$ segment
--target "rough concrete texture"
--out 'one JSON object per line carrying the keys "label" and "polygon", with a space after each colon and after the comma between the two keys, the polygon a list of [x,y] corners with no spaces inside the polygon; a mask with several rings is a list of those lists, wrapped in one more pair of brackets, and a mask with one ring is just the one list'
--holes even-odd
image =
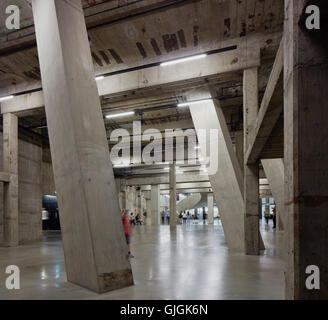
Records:
{"label": "rough concrete texture", "polygon": [[[41,147],[38,146],[25,141],[19,140],[18,145],[18,159],[19,181],[19,239],[20,243],[41,239],[42,233],[42,223],[41,216],[42,202],[41,179],[41,168],[42,152]],[[1,183],[0,190],[0,243],[2,242],[3,236],[3,186]],[[3,152],[2,145],[3,137],[1,132],[0,134],[0,168],[2,168],[3,158]]]}

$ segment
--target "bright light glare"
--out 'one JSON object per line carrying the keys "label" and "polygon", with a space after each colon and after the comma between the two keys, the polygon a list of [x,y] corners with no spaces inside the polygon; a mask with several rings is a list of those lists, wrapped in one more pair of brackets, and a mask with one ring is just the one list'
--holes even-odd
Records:
{"label": "bright light glare", "polygon": [[98,81],[104,79],[104,76],[99,76],[95,77],[95,80]]}
{"label": "bright light glare", "polygon": [[197,55],[184,58],[174,60],[161,63],[160,66],[162,66],[162,67],[171,65],[184,62],[190,61],[198,59],[204,58],[208,55],[206,54],[199,54],[201,55]]}
{"label": "bright light glare", "polygon": [[106,115],[106,117],[107,119],[121,117],[132,115],[134,115],[134,111],[130,111],[132,112],[128,112],[122,113],[112,114]]}
{"label": "bright light glare", "polygon": [[14,96],[12,95],[4,97],[2,97],[0,99],[0,101],[4,101],[9,100],[14,98]]}
{"label": "bright light glare", "polygon": [[202,103],[206,103],[212,101],[211,99],[205,99],[203,100],[192,101],[190,102],[180,103],[179,102],[178,107],[184,107],[196,104]]}

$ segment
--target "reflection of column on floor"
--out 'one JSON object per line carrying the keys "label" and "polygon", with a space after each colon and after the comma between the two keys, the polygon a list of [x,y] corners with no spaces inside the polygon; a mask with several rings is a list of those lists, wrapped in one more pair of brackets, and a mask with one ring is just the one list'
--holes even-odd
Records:
{"label": "reflection of column on floor", "polygon": [[208,224],[213,224],[214,222],[214,197],[213,193],[208,193],[207,198],[208,214]]}
{"label": "reflection of column on floor", "polygon": [[94,77],[94,70],[82,6],[80,0],[61,1],[57,0],[33,0],[33,12],[41,71],[42,83],[56,189],[61,221],[63,245],[65,257],[67,280],[97,292],[104,292],[133,284],[131,267],[126,255],[126,241],[124,235],[113,171],[109,156],[108,145],[97,87]]}
{"label": "reflection of column on floor", "polygon": [[[286,231],[287,260],[286,265],[286,299],[328,299],[328,256],[327,252],[328,244],[328,168],[327,164],[328,146],[328,128],[327,124],[328,114],[327,102],[328,98],[328,67],[327,60],[328,52],[326,38],[328,30],[327,26],[322,26],[321,30],[306,30],[305,23],[304,5],[308,1],[292,0],[285,0],[286,14],[284,40],[284,89],[285,155],[284,159],[285,169],[285,210],[287,218]],[[310,290],[315,278],[320,286],[320,290]],[[326,16],[327,12],[325,5],[320,6],[320,14]]]}
{"label": "reflection of column on floor", "polygon": [[155,226],[160,224],[160,190],[159,185],[152,185],[151,188],[151,224]]}

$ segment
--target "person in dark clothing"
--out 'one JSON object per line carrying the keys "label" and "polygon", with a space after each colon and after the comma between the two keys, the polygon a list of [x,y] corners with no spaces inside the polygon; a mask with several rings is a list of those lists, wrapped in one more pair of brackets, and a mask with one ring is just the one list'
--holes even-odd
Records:
{"label": "person in dark clothing", "polygon": [[273,225],[273,229],[276,229],[276,205],[274,202],[274,206],[272,210]]}

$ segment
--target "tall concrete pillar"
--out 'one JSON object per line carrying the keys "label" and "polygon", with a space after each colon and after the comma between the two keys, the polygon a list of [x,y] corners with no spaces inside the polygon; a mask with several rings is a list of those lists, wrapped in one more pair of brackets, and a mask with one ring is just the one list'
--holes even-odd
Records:
{"label": "tall concrete pillar", "polygon": [[208,215],[208,224],[213,224],[214,222],[214,197],[212,193],[208,193],[207,195],[207,199]]}
{"label": "tall concrete pillar", "polygon": [[[245,246],[245,253],[251,255],[259,255],[260,253],[261,239],[260,241],[259,220],[259,164],[257,163],[249,165],[245,162],[244,169],[244,200]],[[244,159],[246,159],[246,154],[249,144],[249,133],[251,129],[255,124],[259,108],[258,91],[258,67],[244,70],[243,88],[244,106]]]}
{"label": "tall concrete pillar", "polygon": [[136,214],[141,214],[142,216],[142,192],[140,186],[138,189],[137,187],[136,194]]}
{"label": "tall concrete pillar", "polygon": [[[210,93],[209,89],[203,90],[197,89],[190,91],[187,95],[188,101],[195,101],[189,107],[198,138],[200,138],[200,132],[206,130],[206,139],[199,139],[200,147],[204,158],[206,157],[211,158],[216,152],[218,157],[217,162],[218,168],[215,173],[209,172],[209,179],[212,187],[216,202],[220,211],[221,220],[225,235],[228,247],[233,250],[244,251],[244,244],[245,240],[244,231],[244,219],[243,210],[244,206],[243,199],[243,177],[231,139],[226,120],[218,100],[203,100],[216,96],[215,92]],[[213,151],[210,149],[216,147]],[[210,133],[213,129],[213,134]]]}
{"label": "tall concrete pillar", "polygon": [[160,224],[160,186],[158,185],[152,185],[151,188],[151,224],[155,226]]}
{"label": "tall concrete pillar", "polygon": [[262,159],[261,161],[267,178],[270,185],[271,190],[276,203],[277,221],[277,226],[280,231],[284,230],[285,223],[284,200],[285,195],[284,182],[284,164],[283,159]]}
{"label": "tall concrete pillar", "polygon": [[235,138],[235,150],[236,154],[242,173],[244,173],[244,137],[243,132],[237,132]]}
{"label": "tall concrete pillar", "polygon": [[[327,123],[328,115],[327,103],[328,99],[328,51],[326,39],[328,29],[323,23],[320,30],[308,30],[305,26],[305,20],[309,15],[305,14],[305,0],[285,0],[286,15],[285,19],[284,48],[284,115],[285,155],[284,159],[285,171],[285,207],[287,219],[286,230],[287,261],[286,266],[286,299],[328,299],[328,233],[328,165],[328,127]],[[313,285],[314,282],[311,276],[319,280],[320,288],[307,288],[306,283]],[[328,14],[324,3],[320,8],[322,18]],[[308,270],[308,266],[315,266]]]}
{"label": "tall concrete pillar", "polygon": [[151,224],[152,211],[151,210],[151,201],[150,199],[146,199],[146,210],[147,214],[146,223],[147,225]]}
{"label": "tall concrete pillar", "polygon": [[169,183],[170,203],[170,209],[169,207],[170,213],[170,226],[171,228],[175,228],[177,224],[176,195],[176,167],[175,163],[171,164],[170,163],[169,176]]}
{"label": "tall concrete pillar", "polygon": [[69,281],[97,292],[104,292],[134,284],[131,269],[127,254],[127,249],[121,219],[118,198],[112,166],[110,160],[107,140],[97,87],[94,77],[94,71],[81,0],[32,0],[33,12],[41,71],[42,82],[56,189],[60,213],[67,277]]}
{"label": "tall concrete pillar", "polygon": [[10,179],[9,183],[4,183],[4,227],[4,246],[7,246],[11,247],[18,246],[19,242],[19,223],[18,194],[18,120],[16,115],[9,113],[5,113],[3,116],[3,171],[10,174]]}

